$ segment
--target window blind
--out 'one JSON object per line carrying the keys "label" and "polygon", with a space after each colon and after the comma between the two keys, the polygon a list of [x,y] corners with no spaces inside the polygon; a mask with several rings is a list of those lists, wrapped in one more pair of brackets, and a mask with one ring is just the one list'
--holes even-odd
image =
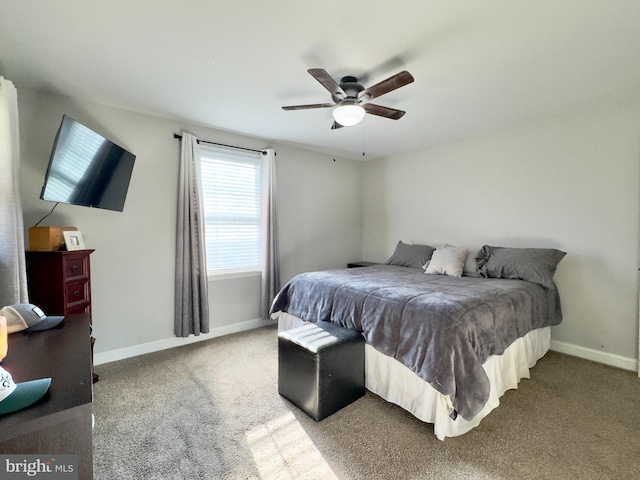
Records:
{"label": "window blind", "polygon": [[223,273],[236,271],[259,270],[260,266],[260,205],[261,193],[260,156],[252,152],[231,152],[201,144],[201,169],[205,224],[206,254],[207,268],[210,273]]}

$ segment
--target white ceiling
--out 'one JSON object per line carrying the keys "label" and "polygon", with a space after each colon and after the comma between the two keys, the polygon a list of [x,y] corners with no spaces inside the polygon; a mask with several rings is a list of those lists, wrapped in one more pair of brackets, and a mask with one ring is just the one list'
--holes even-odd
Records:
{"label": "white ceiling", "polygon": [[[301,0],[185,0],[170,2],[155,0],[113,0],[100,2],[76,0],[0,0],[0,74],[21,87],[41,89],[86,100],[181,120],[351,158],[368,159],[450,141],[489,130],[607,102],[636,98],[640,95],[640,0],[352,0],[313,2]],[[284,112],[280,106],[330,102],[330,94],[305,71],[310,68],[323,68],[338,80],[345,75],[358,76],[366,87],[406,69],[415,77],[414,83],[375,99],[375,103],[408,111],[399,121],[367,115],[362,125],[331,131],[331,108]]]}

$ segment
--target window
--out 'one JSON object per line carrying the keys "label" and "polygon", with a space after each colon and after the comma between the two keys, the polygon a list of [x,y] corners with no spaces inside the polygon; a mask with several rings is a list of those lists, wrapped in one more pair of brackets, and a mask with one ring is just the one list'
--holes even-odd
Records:
{"label": "window", "polygon": [[238,151],[228,151],[201,144],[201,171],[203,190],[207,268],[210,275],[215,274],[255,271],[260,271],[260,216],[261,183],[260,158],[258,153]]}

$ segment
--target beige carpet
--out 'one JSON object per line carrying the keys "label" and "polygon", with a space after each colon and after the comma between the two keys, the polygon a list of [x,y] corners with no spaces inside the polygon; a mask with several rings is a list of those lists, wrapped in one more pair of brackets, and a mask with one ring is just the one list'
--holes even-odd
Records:
{"label": "beige carpet", "polygon": [[277,393],[277,328],[268,327],[96,367],[101,379],[94,387],[94,478],[99,479],[431,479],[640,479],[640,381],[636,374],[551,352],[537,363],[530,380],[522,379],[519,389],[506,392],[499,406],[473,431],[461,437],[437,441],[431,425],[420,422],[405,411],[368,392],[362,399],[320,422],[316,423]]}

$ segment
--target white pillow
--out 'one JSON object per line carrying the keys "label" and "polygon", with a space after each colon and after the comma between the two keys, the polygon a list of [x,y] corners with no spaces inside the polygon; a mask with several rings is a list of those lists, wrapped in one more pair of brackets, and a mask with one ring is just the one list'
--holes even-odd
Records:
{"label": "white pillow", "polygon": [[465,261],[468,250],[463,248],[459,248],[447,245],[443,247],[436,249],[433,254],[430,261],[425,266],[425,274],[441,274],[460,277],[463,273]]}

